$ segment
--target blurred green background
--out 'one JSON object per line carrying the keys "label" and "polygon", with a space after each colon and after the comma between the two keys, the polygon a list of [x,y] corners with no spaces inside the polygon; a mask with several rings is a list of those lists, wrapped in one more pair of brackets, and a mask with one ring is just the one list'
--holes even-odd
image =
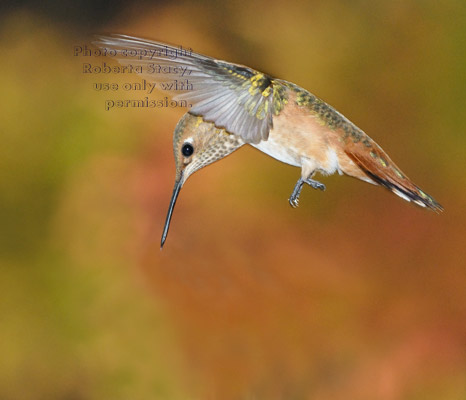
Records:
{"label": "blurred green background", "polygon": [[[0,6],[0,227],[0,399],[295,399],[466,400],[466,242],[465,183],[466,3],[462,1],[294,1],[205,1],[189,2],[7,2]],[[218,58],[248,65],[303,86],[337,108],[375,139],[413,180],[446,208],[442,215],[419,209],[381,189],[352,179],[335,176],[321,179],[328,186],[325,194],[304,188],[299,208],[293,211],[287,202],[300,170],[280,163],[246,146],[226,159],[192,176],[181,192],[164,252],[159,251],[159,241],[174,178],[172,132],[184,109],[165,109],[104,111],[104,101],[110,95],[92,90],[94,81],[137,81],[137,77],[88,77],[81,74],[83,58],[73,57],[73,46],[90,42],[93,33],[120,32],[181,45]]]}

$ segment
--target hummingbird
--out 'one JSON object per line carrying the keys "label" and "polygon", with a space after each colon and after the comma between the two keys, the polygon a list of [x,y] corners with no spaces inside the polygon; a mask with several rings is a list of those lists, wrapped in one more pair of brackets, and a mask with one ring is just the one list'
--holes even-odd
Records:
{"label": "hummingbird", "polygon": [[284,163],[301,168],[301,173],[289,197],[289,203],[295,209],[298,205],[300,194],[305,183],[314,189],[325,190],[327,186],[314,179],[315,174],[328,175],[336,173],[353,177],[372,184],[382,186],[410,203],[439,212],[444,209],[436,200],[413,183],[391,159],[383,149],[361,129],[323,100],[295,84],[272,76],[246,66],[216,59],[164,43],[118,34],[107,36],[98,36],[94,44],[116,59],[123,65],[135,65],[143,67],[141,75],[146,79],[161,84],[163,88],[174,87],[165,84],[181,77],[189,81],[184,90],[172,90],[173,99],[191,105],[189,111],[182,116],[174,129],[173,146],[176,169],[175,183],[161,239],[161,249],[166,240],[175,204],[182,186],[193,173],[206,166],[227,156],[242,146],[247,144]]}

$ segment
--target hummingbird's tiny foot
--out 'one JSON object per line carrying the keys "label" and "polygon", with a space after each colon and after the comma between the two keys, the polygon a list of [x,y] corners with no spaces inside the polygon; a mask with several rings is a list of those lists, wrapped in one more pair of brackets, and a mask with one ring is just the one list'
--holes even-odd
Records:
{"label": "hummingbird's tiny foot", "polygon": [[297,182],[289,199],[289,202],[292,208],[297,208],[299,204],[299,198],[302,188],[304,184],[305,183],[311,186],[312,188],[317,189],[324,191],[326,188],[326,186],[320,182],[314,180],[309,178],[305,180],[303,178],[299,178]]}
{"label": "hummingbird's tiny foot", "polygon": [[320,182],[316,181],[312,179],[308,178],[309,179],[305,180],[305,183],[309,184],[312,188],[317,189],[324,191],[326,190],[326,186]]}
{"label": "hummingbird's tiny foot", "polygon": [[300,194],[304,183],[305,182],[301,177],[297,182],[289,199],[289,202],[292,208],[296,208],[298,207],[299,199]]}
{"label": "hummingbird's tiny foot", "polygon": [[291,198],[290,196],[289,202],[292,208],[297,208],[299,204],[299,198]]}

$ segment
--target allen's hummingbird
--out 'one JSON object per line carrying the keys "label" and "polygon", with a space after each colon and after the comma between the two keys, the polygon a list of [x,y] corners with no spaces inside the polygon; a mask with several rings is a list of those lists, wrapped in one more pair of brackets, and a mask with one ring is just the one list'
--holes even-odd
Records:
{"label": "allen's hummingbird", "polygon": [[[164,89],[174,91],[176,101],[188,101],[193,106],[179,121],[174,132],[174,152],[176,164],[176,180],[161,240],[162,248],[166,239],[173,210],[179,191],[190,175],[201,168],[225,157],[243,145],[248,144],[285,163],[301,168],[301,175],[294,187],[289,200],[291,207],[297,207],[300,193],[305,183],[315,189],[325,190],[325,185],[312,178],[317,171],[326,176],[336,172],[354,177],[373,184],[381,185],[405,200],[441,212],[442,206],[418,187],[400,170],[379,145],[360,129],[332,107],[306,90],[292,83],[275,78],[245,66],[214,59],[188,50],[157,42],[123,35],[99,36],[94,44],[112,54],[122,65],[143,66],[143,78],[155,81]],[[184,79],[182,90],[173,90],[169,82]]]}

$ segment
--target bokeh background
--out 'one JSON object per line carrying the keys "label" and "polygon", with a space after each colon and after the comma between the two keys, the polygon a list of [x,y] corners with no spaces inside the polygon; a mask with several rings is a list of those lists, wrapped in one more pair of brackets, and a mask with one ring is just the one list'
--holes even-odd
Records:
{"label": "bokeh background", "polygon": [[[465,177],[466,9],[465,1],[258,1],[62,2],[47,0],[39,2],[2,2],[0,13],[0,399],[295,399],[466,400],[466,181]],[[336,107],[374,138],[416,183],[442,203],[446,211],[440,215],[417,208],[381,189],[352,179],[335,176],[321,179],[328,186],[325,194],[304,188],[299,208],[293,211],[286,202],[300,171],[280,163],[246,146],[226,159],[192,176],[181,192],[164,252],[159,251],[159,240],[174,179],[172,132],[184,109],[165,109],[104,111],[104,99],[120,96],[92,90],[92,82],[137,81],[136,77],[83,76],[83,58],[73,56],[73,46],[88,43],[95,32],[128,33],[181,45],[215,57],[245,64],[303,86]]]}

